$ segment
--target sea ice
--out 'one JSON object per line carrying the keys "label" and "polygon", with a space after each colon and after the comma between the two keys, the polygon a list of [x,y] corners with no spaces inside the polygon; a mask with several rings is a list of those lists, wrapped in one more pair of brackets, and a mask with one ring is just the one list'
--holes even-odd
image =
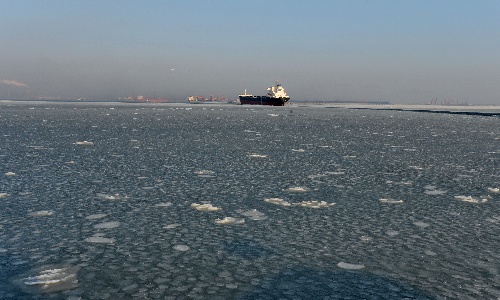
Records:
{"label": "sea ice", "polygon": [[163,227],[165,229],[173,229],[181,226],[181,224],[175,223],[171,224],[169,224]]}
{"label": "sea ice", "polygon": [[92,214],[94,215],[90,215],[86,217],[85,218],[85,219],[90,220],[94,220],[103,218],[107,216],[107,214]]}
{"label": "sea ice", "polygon": [[83,140],[85,141],[78,141],[73,144],[77,145],[94,145],[94,143],[89,141]]}
{"label": "sea ice", "polygon": [[156,207],[168,207],[172,206],[172,203],[170,202],[167,202],[163,203],[159,203],[154,206]]}
{"label": "sea ice", "polygon": [[431,225],[429,224],[424,222],[418,221],[416,222],[413,223],[413,224],[421,228],[425,228]]}
{"label": "sea ice", "polygon": [[94,235],[96,236],[92,236],[85,239],[86,242],[93,243],[107,244],[111,244],[115,243],[116,240],[113,238],[107,238],[102,236],[98,236]]}
{"label": "sea ice", "polygon": [[292,192],[299,192],[297,193],[303,192],[307,192],[308,190],[307,188],[301,187],[291,187],[286,189],[283,191]]}
{"label": "sea ice", "polygon": [[305,150],[303,149],[292,149],[292,152],[305,152]]}
{"label": "sea ice", "polygon": [[118,200],[120,199],[120,195],[118,194],[111,195],[102,193],[98,193],[97,196],[103,199],[108,200]]}
{"label": "sea ice", "polygon": [[109,222],[100,223],[95,225],[94,224],[94,228],[99,229],[111,229],[119,227],[121,225],[120,222],[116,221],[111,221]]}
{"label": "sea ice", "polygon": [[394,230],[389,230],[385,232],[387,233],[386,234],[390,236],[395,236],[399,235],[399,232]]}
{"label": "sea ice", "polygon": [[340,262],[336,265],[339,267],[343,269],[353,270],[357,270],[365,268],[365,266],[361,264],[354,264],[342,262]]}
{"label": "sea ice", "polygon": [[493,193],[500,193],[500,188],[488,188],[488,192],[489,191]]}
{"label": "sea ice", "polygon": [[186,245],[177,245],[173,246],[173,248],[174,250],[184,252],[190,250],[190,247]]}
{"label": "sea ice", "polygon": [[454,196],[455,199],[461,201],[471,203],[484,203],[488,201],[488,199],[484,198],[476,198],[471,196],[457,195],[459,196]]}
{"label": "sea ice", "polygon": [[43,216],[49,216],[53,215],[53,211],[45,210],[40,210],[42,211],[31,212],[27,215],[36,217]]}
{"label": "sea ice", "polygon": [[447,193],[447,191],[445,190],[426,190],[424,193],[428,195],[439,195]]}
{"label": "sea ice", "polygon": [[248,157],[257,158],[267,158],[267,155],[263,155],[254,153],[249,154],[247,155]]}
{"label": "sea ice", "polygon": [[234,224],[244,224],[245,222],[245,220],[243,219],[231,217],[226,217],[223,219],[216,219],[214,222],[217,224],[225,225]]}
{"label": "sea ice", "polygon": [[14,176],[17,174],[13,172],[8,171],[10,172],[3,173],[7,176]]}
{"label": "sea ice", "polygon": [[265,214],[255,209],[249,209],[251,210],[243,211],[239,210],[237,212],[244,216],[248,217],[251,220],[263,220],[267,219],[267,215],[266,217]]}
{"label": "sea ice", "polygon": [[201,204],[197,203],[193,203],[192,202],[191,207],[197,210],[204,211],[217,211],[222,209],[219,207],[211,206],[213,205],[209,203]]}
{"label": "sea ice", "polygon": [[288,202],[283,200],[284,199],[278,198],[265,198],[264,200],[265,202],[274,204],[284,206],[290,206],[292,205]]}
{"label": "sea ice", "polygon": [[7,193],[0,193],[0,198],[5,198],[9,196],[11,196]]}
{"label": "sea ice", "polygon": [[210,170],[198,170],[200,171],[195,171],[194,173],[200,176],[213,175],[216,173]]}
{"label": "sea ice", "polygon": [[50,266],[45,266],[32,270],[25,274],[16,277],[11,281],[23,290],[32,294],[49,293],[71,289],[78,287],[77,272],[79,271],[79,267],[65,265],[61,266],[55,265],[48,265]]}
{"label": "sea ice", "polygon": [[399,204],[404,203],[403,200],[399,200],[388,198],[381,198],[378,200],[382,203],[393,204]]}
{"label": "sea ice", "polygon": [[320,201],[312,200],[310,201],[304,201],[296,203],[292,203],[293,206],[298,206],[314,208],[320,208],[333,206],[337,203],[329,203],[324,201]]}

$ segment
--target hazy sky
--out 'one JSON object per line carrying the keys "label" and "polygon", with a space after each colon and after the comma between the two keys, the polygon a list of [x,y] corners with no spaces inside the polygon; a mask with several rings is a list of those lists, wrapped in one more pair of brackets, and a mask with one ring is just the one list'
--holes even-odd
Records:
{"label": "hazy sky", "polygon": [[386,100],[395,103],[425,103],[432,99],[466,101],[472,104],[500,104],[500,0],[230,0],[0,0],[0,98],[17,95],[101,98],[101,99],[141,95],[182,99],[190,95],[218,95],[233,98],[244,91],[258,95],[279,79],[293,100]]}

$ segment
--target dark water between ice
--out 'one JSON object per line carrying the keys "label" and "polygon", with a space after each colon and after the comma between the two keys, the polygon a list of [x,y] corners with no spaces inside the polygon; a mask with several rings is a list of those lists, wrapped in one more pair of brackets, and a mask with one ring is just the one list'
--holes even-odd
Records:
{"label": "dark water between ice", "polygon": [[322,108],[104,104],[0,103],[0,299],[118,299],[139,298],[162,299],[498,299],[500,295],[500,119],[493,117]]}

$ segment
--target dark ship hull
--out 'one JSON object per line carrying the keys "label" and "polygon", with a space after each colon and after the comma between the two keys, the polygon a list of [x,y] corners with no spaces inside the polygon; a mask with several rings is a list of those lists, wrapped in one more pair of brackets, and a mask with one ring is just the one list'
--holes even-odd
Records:
{"label": "dark ship hull", "polygon": [[283,106],[288,102],[290,98],[288,97],[278,97],[280,98],[265,96],[246,96],[240,95],[239,97],[241,105],[260,105],[279,106]]}

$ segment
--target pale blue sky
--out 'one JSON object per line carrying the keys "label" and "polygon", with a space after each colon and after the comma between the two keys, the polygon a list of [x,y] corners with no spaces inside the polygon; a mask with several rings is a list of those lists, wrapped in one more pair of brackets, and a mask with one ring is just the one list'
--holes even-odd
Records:
{"label": "pale blue sky", "polygon": [[434,98],[468,102],[472,104],[500,103],[500,0],[314,0],[254,0],[250,1],[222,0],[0,0],[0,98],[29,92],[30,96],[84,97],[101,99],[137,95],[182,99],[190,95],[222,95],[233,99],[245,89],[252,94],[263,94],[268,86],[279,80],[294,100],[387,100],[393,103],[424,103]]}

